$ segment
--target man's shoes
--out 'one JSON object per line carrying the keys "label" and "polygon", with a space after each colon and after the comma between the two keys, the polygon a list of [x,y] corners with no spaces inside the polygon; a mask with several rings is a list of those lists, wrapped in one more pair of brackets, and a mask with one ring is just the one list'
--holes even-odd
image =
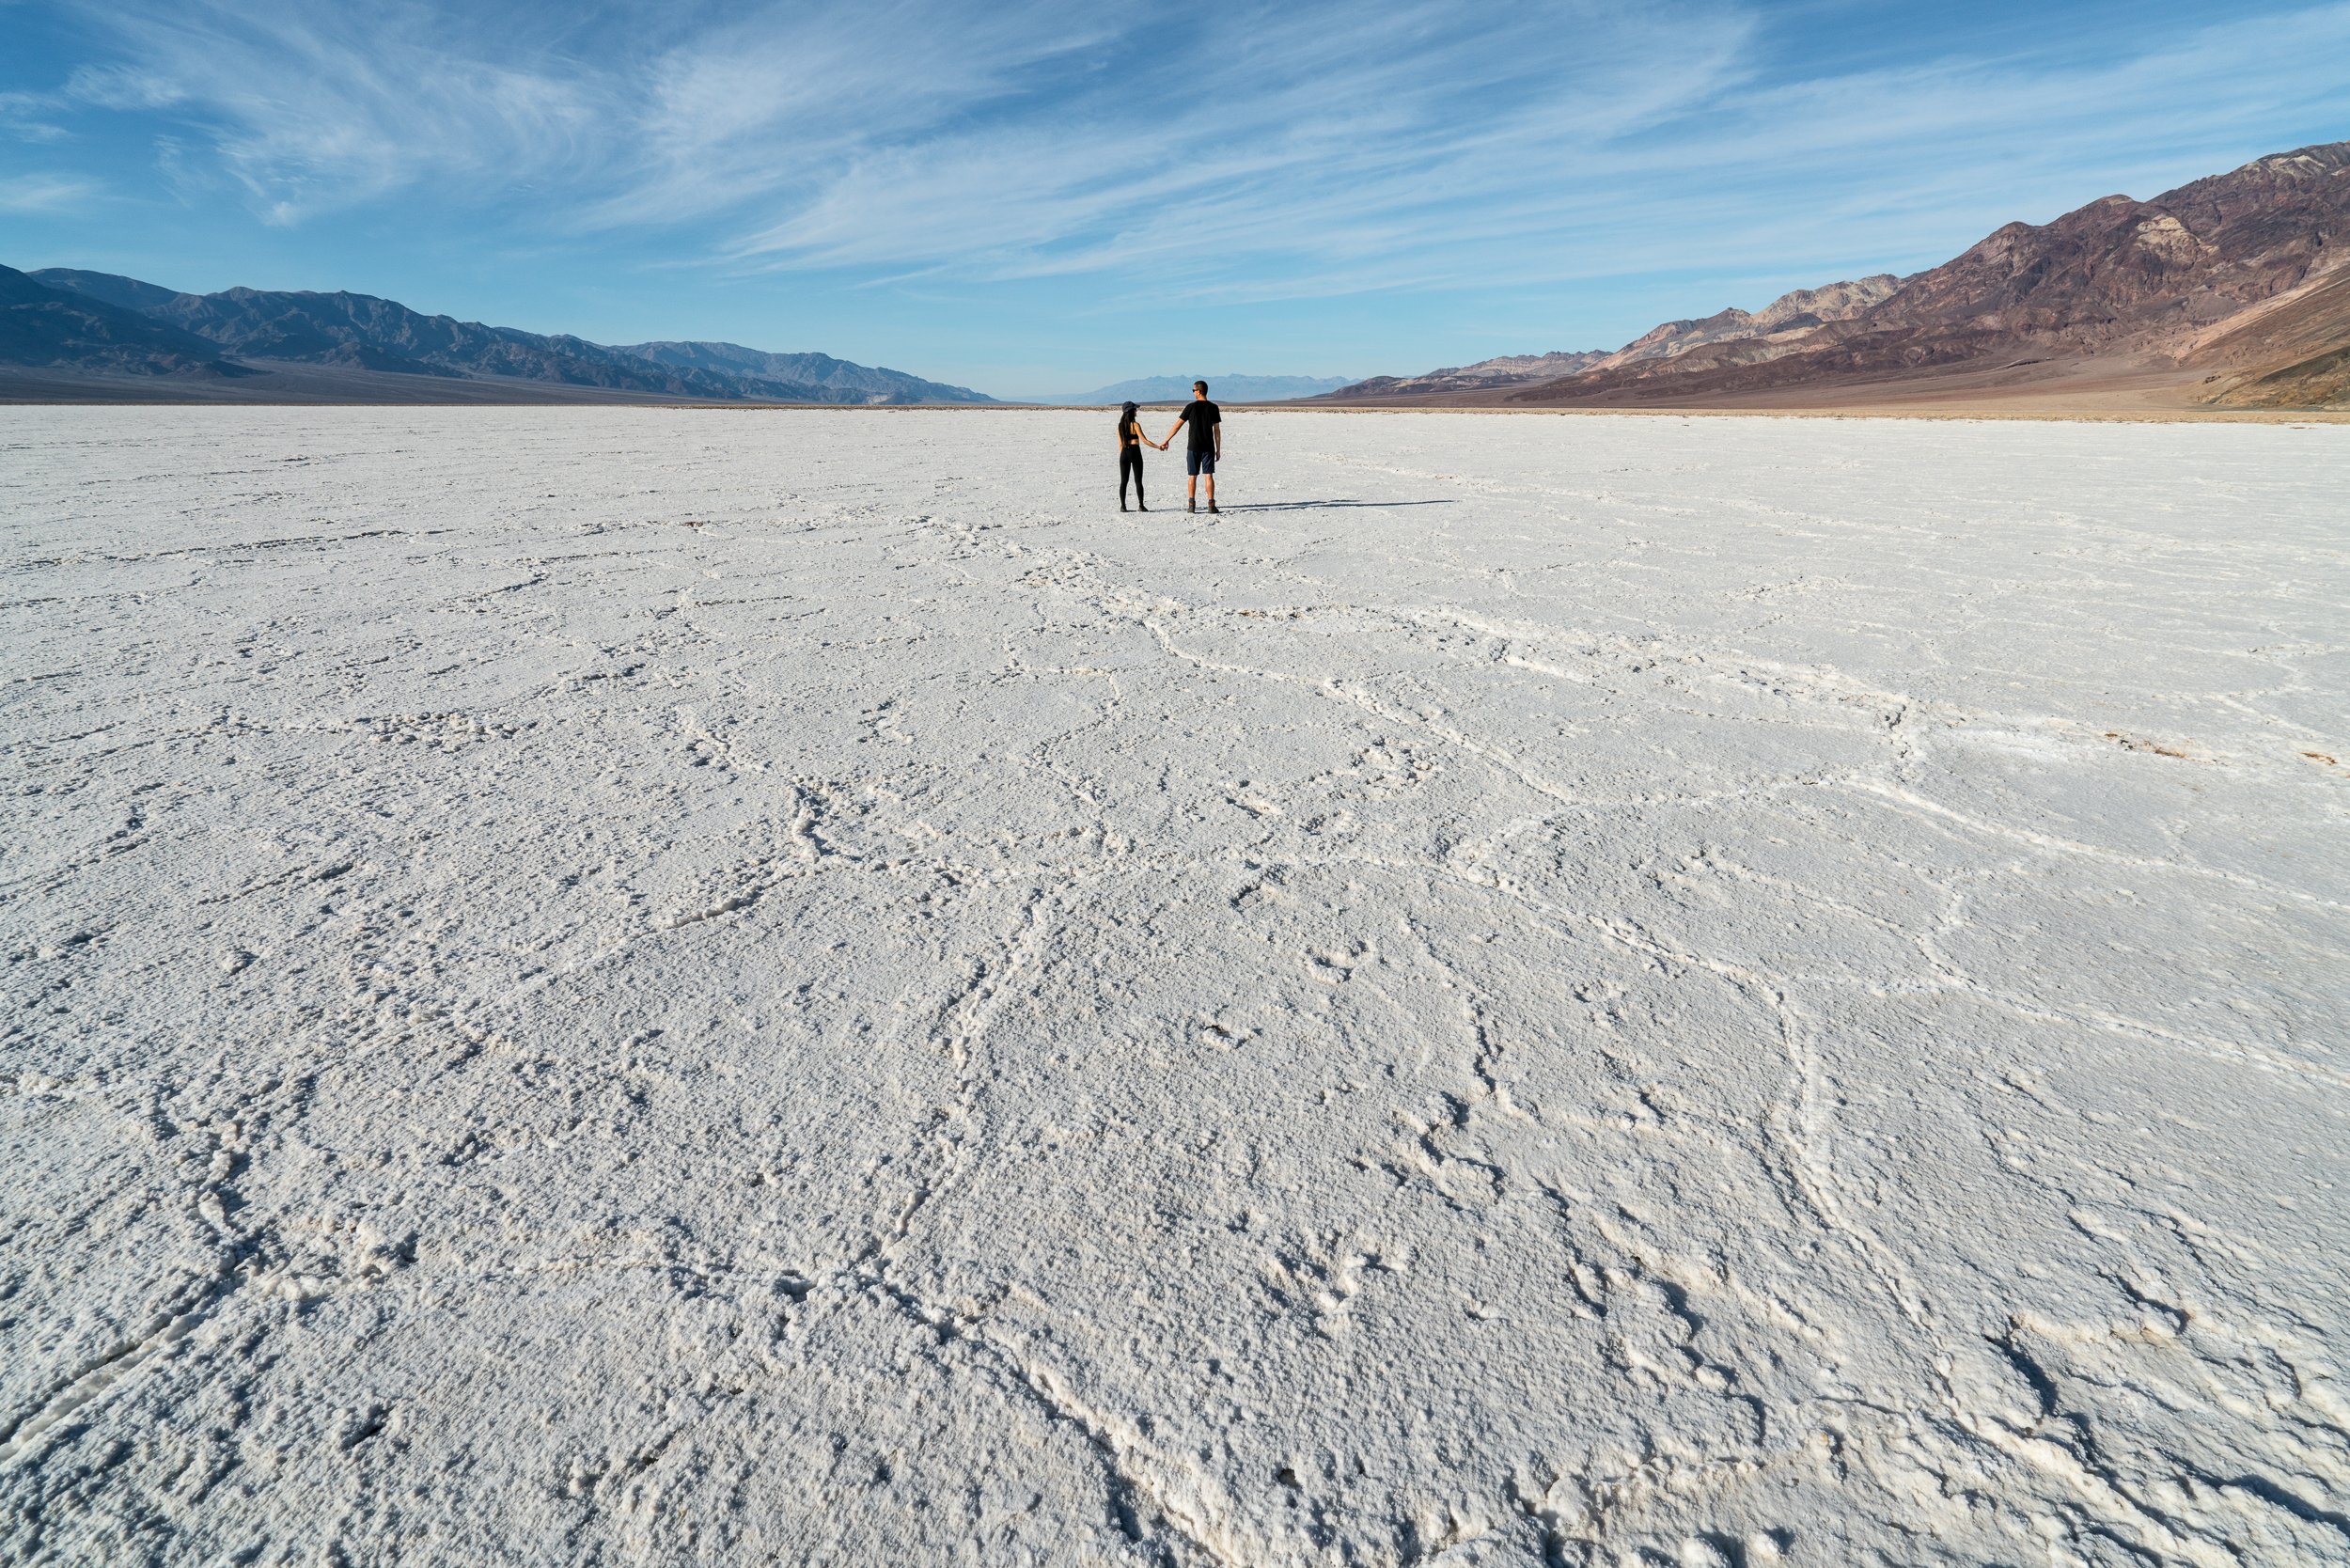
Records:
{"label": "man's shoes", "polygon": [[1187,512],[1197,513],[1198,509],[1196,501],[1188,502],[1186,508]]}
{"label": "man's shoes", "polygon": [[1123,513],[1129,510],[1128,507],[1121,501],[1120,510]]}
{"label": "man's shoes", "polygon": [[1211,501],[1208,508],[1209,512],[1213,514],[1220,514],[1220,510],[1214,502]]}
{"label": "man's shoes", "polygon": [[1144,512],[1148,511],[1148,507],[1137,502],[1137,510]]}

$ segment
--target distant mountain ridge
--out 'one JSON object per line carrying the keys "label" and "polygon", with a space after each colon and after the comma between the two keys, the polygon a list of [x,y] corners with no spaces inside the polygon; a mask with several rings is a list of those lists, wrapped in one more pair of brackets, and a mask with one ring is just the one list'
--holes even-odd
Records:
{"label": "distant mountain ridge", "polygon": [[936,402],[987,402],[995,400],[968,388],[935,383],[895,370],[859,365],[818,353],[787,353],[760,351],[728,342],[694,341],[656,341],[616,347],[616,352],[673,368],[730,375],[775,385],[817,389],[827,394],[826,400],[875,403]]}
{"label": "distant mountain ridge", "polygon": [[[88,314],[92,323],[128,314],[173,334],[135,352],[128,336],[95,338],[86,352],[70,352],[63,337],[35,359],[0,344],[0,363],[121,375],[198,378],[257,373],[245,361],[318,366],[386,377],[515,382],[691,400],[874,404],[991,401],[976,392],[817,354],[772,354],[728,343],[651,343],[617,349],[568,335],[542,335],[419,313],[392,300],[359,293],[235,289],[192,295],[115,274],[53,267],[25,274],[5,269],[12,290],[46,290]],[[415,394],[430,401],[431,388],[420,379]]]}
{"label": "distant mountain ridge", "polygon": [[1828,322],[1849,321],[1893,295],[1903,281],[1888,273],[1816,288],[1790,290],[1753,314],[1731,306],[1704,319],[1666,321],[1611,354],[1604,355],[1581,370],[1595,371],[1646,360],[1668,359],[1715,342],[1770,337],[1783,333],[1806,331]]}
{"label": "distant mountain ridge", "polygon": [[102,298],[83,298],[46,287],[23,273],[0,266],[0,364],[43,368],[96,368],[102,372],[186,377],[224,377],[236,374],[212,343]]}
{"label": "distant mountain ridge", "polygon": [[1350,384],[1348,378],[1227,374],[1201,378],[1171,375],[1133,379],[1074,396],[1036,400],[1044,403],[1081,406],[1112,406],[1130,400],[1140,402],[1188,402],[1194,379],[1208,380],[1213,399],[1241,402],[1294,400],[1335,391]]}
{"label": "distant mountain ridge", "polygon": [[2145,200],[2107,196],[2041,226],[2011,222],[1950,261],[1902,279],[1884,274],[1787,294],[1762,310],[1666,322],[1619,350],[1542,375],[1477,367],[1356,383],[1327,400],[1466,400],[1567,406],[1751,404],[1795,407],[1872,388],[1931,395],[1938,384],[1998,393],[2091,378],[2156,389],[2163,398],[2225,407],[2350,406],[2350,141],[2272,154]]}
{"label": "distant mountain ridge", "polygon": [[1405,378],[1376,377],[1342,390],[1340,397],[1385,397],[1483,391],[1550,383],[1591,371],[1645,360],[1668,359],[1710,343],[1807,330],[1827,321],[1847,320],[1889,296],[1901,282],[1890,274],[1790,291],[1753,313],[1731,306],[1706,318],[1667,321],[1613,352],[1600,350],[1501,357]]}
{"label": "distant mountain ridge", "polygon": [[1373,377],[1336,391],[1328,396],[1344,398],[1436,395],[1490,390],[1553,380],[1576,372],[1607,356],[1606,350],[1590,350],[1497,357],[1460,367],[1446,368],[1411,377]]}

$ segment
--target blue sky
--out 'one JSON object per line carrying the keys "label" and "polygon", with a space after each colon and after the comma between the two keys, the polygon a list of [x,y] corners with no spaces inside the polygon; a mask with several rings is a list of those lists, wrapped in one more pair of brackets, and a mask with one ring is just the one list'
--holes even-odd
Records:
{"label": "blue sky", "polygon": [[1073,391],[1142,373],[1403,373],[1501,353],[1617,345],[1655,322],[1869,272],[1932,265],[2013,217],[2038,221],[2113,191],[2145,196],[2268,151],[2350,136],[2350,4],[1861,3],[1141,4],[1046,1],[760,5],[302,0],[0,0],[0,262],[117,270],[179,288],[347,288],[466,318],[612,341],[698,337],[829,353],[1013,395]]}

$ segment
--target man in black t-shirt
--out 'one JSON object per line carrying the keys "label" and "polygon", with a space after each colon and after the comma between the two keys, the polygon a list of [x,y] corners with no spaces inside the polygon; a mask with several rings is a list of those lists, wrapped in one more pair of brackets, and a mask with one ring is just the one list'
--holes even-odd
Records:
{"label": "man in black t-shirt", "polygon": [[1193,383],[1194,400],[1184,407],[1161,447],[1171,442],[1176,432],[1188,425],[1190,431],[1187,451],[1187,510],[1196,512],[1198,477],[1204,473],[1207,477],[1208,511],[1216,514],[1214,470],[1221,447],[1220,411],[1216,403],[1207,400],[1208,385],[1203,380]]}

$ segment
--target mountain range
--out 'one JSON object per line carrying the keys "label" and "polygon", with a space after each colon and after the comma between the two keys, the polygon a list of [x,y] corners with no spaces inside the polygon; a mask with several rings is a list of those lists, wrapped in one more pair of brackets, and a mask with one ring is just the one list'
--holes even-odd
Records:
{"label": "mountain range", "polygon": [[[1346,377],[1329,377],[1228,375],[1206,377],[1214,399],[1238,402],[1265,402],[1299,400],[1335,391],[1351,384]],[[1138,403],[1188,402],[1194,377],[1168,375],[1123,381],[1082,395],[1037,400],[1045,403],[1082,406],[1110,406],[1132,400]]]}
{"label": "mountain range", "polygon": [[854,404],[982,403],[993,401],[976,391],[814,353],[772,353],[723,342],[654,342],[617,347],[422,314],[394,301],[359,293],[232,290],[193,295],[129,277],[61,267],[26,274],[0,266],[0,394],[257,400],[336,398],[393,401],[595,398]]}
{"label": "mountain range", "polygon": [[1318,401],[1562,406],[1828,407],[1909,402],[1983,402],[2084,407],[2350,407],[2350,141],[2272,155],[2145,200],[2107,196],[2044,225],[2010,223],[1943,265],[1900,278],[1883,274],[1788,293],[1754,314],[1736,309],[1665,323],[1617,350],[1509,357],[1413,376],[1371,378]]}
{"label": "mountain range", "polygon": [[[2350,407],[2350,141],[2275,154],[2144,200],[2108,196],[2044,224],[2010,223],[1944,264],[1904,277],[1884,274],[1793,291],[1752,312],[1735,308],[1663,323],[1621,347],[1505,356],[1414,375],[1355,381],[1278,376],[1211,376],[1214,397],[1233,401],[1590,407],[1832,407],[1989,402],[2056,407]],[[430,401],[667,400],[883,404],[993,402],[973,390],[815,353],[773,353],[727,342],[659,341],[616,346],[428,315],[375,295],[234,289],[196,295],[115,274],[55,267],[27,274],[0,266],[0,399]],[[1190,395],[1188,376],[1132,380],[1057,401],[1081,405],[1179,401]]]}

